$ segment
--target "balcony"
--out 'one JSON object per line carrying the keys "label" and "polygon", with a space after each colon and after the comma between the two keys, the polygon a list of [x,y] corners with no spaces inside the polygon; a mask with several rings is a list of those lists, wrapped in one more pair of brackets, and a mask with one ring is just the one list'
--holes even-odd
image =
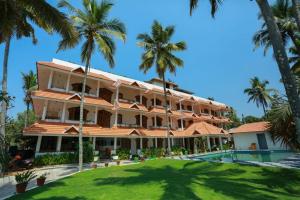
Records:
{"label": "balcony", "polygon": [[61,119],[61,113],[59,112],[47,112],[45,119],[46,121],[53,122],[59,122]]}
{"label": "balcony", "polygon": [[133,104],[134,103],[140,104],[140,102],[135,100],[128,99],[122,98],[121,99],[120,97],[119,102],[129,103]]}
{"label": "balcony", "polygon": [[122,123],[118,123],[117,126],[123,128],[141,128],[141,126],[137,124]]}

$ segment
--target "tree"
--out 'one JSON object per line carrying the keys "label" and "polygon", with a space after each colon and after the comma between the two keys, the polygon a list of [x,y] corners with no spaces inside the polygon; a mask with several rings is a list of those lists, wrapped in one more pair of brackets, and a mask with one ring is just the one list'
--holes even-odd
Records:
{"label": "tree", "polygon": [[281,97],[277,97],[272,100],[272,106],[267,118],[267,121],[269,121],[269,125],[268,128],[274,141],[281,141],[283,146],[284,145],[289,146],[293,149],[298,149],[300,148],[300,144],[298,140],[297,141],[296,128],[295,123],[292,115],[290,106],[288,102],[285,98]]}
{"label": "tree", "polygon": [[[297,90],[297,83],[295,78],[290,69],[289,61],[281,35],[280,31],[275,21],[274,14],[273,16],[272,10],[267,0],[256,0],[256,2],[259,7],[261,13],[265,22],[266,22],[266,26],[269,32],[270,40],[273,47],[274,56],[277,62],[278,67],[281,75],[282,80],[286,93],[289,104],[290,104],[292,113],[295,120],[298,139],[300,142],[300,97]],[[192,11],[196,6],[198,1],[196,0],[190,0],[190,7]]]}
{"label": "tree", "polygon": [[268,81],[264,80],[265,81],[260,81],[258,77],[255,77],[251,79],[250,80],[251,87],[244,90],[244,93],[248,95],[249,97],[248,103],[251,101],[255,103],[256,103],[257,107],[258,107],[262,106],[263,108],[264,113],[266,116],[266,109],[268,106],[271,99],[270,93],[275,90],[271,89],[267,89],[266,87],[269,83]]}
{"label": "tree", "polygon": [[168,71],[173,74],[176,73],[176,67],[182,67],[184,63],[180,58],[176,57],[173,53],[174,52],[182,51],[186,49],[186,45],[184,41],[176,42],[178,43],[173,43],[170,41],[173,35],[175,30],[174,26],[168,26],[164,29],[158,21],[154,21],[152,26],[152,30],[151,35],[146,33],[137,35],[138,41],[139,39],[138,46],[142,47],[145,51],[142,55],[142,62],[139,67],[141,71],[142,69],[146,73],[151,67],[155,65],[157,74],[163,80],[164,96],[164,105],[166,117],[167,127],[168,151],[169,155],[171,151],[169,131],[170,130],[167,102],[167,93],[166,88],[165,73]]}
{"label": "tree", "polygon": [[25,122],[24,127],[27,127],[27,122],[28,114],[30,107],[32,104],[31,92],[37,89],[37,77],[35,73],[31,70],[30,70],[28,74],[22,73],[23,85],[23,90],[25,94],[24,101],[26,105],[26,111]]}
{"label": "tree", "polygon": [[249,115],[243,118],[244,123],[250,123],[263,121],[263,119],[261,118]]}
{"label": "tree", "polygon": [[225,129],[228,129],[226,130],[240,126],[242,123],[240,119],[237,115],[236,110],[232,108],[228,113],[226,113],[225,117],[229,119],[230,119],[231,123],[230,124],[226,124],[225,127]]}
{"label": "tree", "polygon": [[[36,43],[35,32],[34,25],[43,29],[49,33],[52,33],[53,31],[57,32],[65,38],[70,38],[73,34],[73,29],[67,18],[63,13],[59,11],[44,0],[2,0],[0,3],[0,43],[5,43],[5,47],[3,63],[2,88],[3,95],[7,95],[7,87],[8,65],[8,61],[11,41],[14,36],[18,39],[25,37],[31,37],[34,43]],[[7,105],[5,101],[3,101],[1,107],[1,119],[0,117],[1,124],[5,124],[5,122],[7,111]],[[5,135],[5,129],[3,125],[1,128],[1,134]]]}
{"label": "tree", "polygon": [[[223,0],[209,0],[211,7],[211,14],[214,19],[215,15],[215,14],[218,9],[219,5],[222,4]],[[193,11],[198,5],[199,0],[190,0],[190,14],[191,16]]]}
{"label": "tree", "polygon": [[113,4],[108,1],[104,0],[100,3],[95,0],[82,0],[83,9],[81,10],[74,7],[66,1],[61,1],[59,4],[60,7],[65,7],[71,11],[73,15],[70,18],[74,24],[77,32],[76,36],[70,39],[69,38],[61,40],[59,46],[59,50],[64,50],[68,48],[72,48],[78,44],[83,39],[83,43],[81,53],[81,60],[85,65],[84,76],[82,84],[82,88],[80,106],[79,138],[79,170],[82,171],[83,154],[82,139],[83,117],[84,100],[87,76],[88,72],[90,68],[91,57],[95,50],[96,46],[105,59],[109,64],[110,68],[114,66],[115,44],[111,36],[113,36],[122,40],[125,41],[126,37],[126,32],[124,24],[117,19],[107,20],[108,16]]}

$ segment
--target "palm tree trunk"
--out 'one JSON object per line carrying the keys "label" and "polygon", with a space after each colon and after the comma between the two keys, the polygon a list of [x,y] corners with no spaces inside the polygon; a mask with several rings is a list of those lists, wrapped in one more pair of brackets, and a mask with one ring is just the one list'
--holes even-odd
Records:
{"label": "palm tree trunk", "polygon": [[[10,37],[6,40],[5,44],[5,48],[3,66],[2,84],[2,87],[3,99],[7,99],[7,77],[8,65],[8,61],[10,45],[11,38]],[[6,101],[2,101],[1,110],[1,120],[0,118],[1,124],[1,133],[4,138],[5,136],[5,127],[7,111],[7,103]]]}
{"label": "palm tree trunk", "polygon": [[273,48],[274,53],[282,78],[288,99],[296,125],[296,130],[298,137],[299,142],[300,140],[300,98],[297,91],[297,86],[295,78],[292,74],[289,66],[288,57],[283,44],[279,29],[274,20],[274,17],[269,4],[267,0],[255,0],[260,8],[262,14],[266,23],[270,36],[271,41]]}
{"label": "palm tree trunk", "polygon": [[81,99],[80,104],[80,114],[79,131],[79,171],[82,171],[83,163],[83,143],[82,139],[83,131],[83,125],[84,121],[83,117],[84,113],[84,102],[85,90],[87,78],[87,75],[89,67],[89,58],[86,63],[84,77],[82,85]]}
{"label": "palm tree trunk", "polygon": [[29,108],[29,103],[26,103],[26,109],[25,119],[24,122],[25,120],[24,125],[26,128],[28,126],[28,122]]}
{"label": "palm tree trunk", "polygon": [[165,73],[163,73],[163,80],[164,96],[164,100],[165,105],[164,105],[166,117],[167,127],[167,140],[168,144],[167,151],[169,152],[167,152],[169,156],[171,153],[170,138],[170,126],[168,113],[167,98],[166,88],[165,77]]}
{"label": "palm tree trunk", "polygon": [[292,0],[292,4],[294,15],[294,17],[298,27],[298,30],[300,30],[300,14],[299,10],[300,6],[300,1],[298,0]]}

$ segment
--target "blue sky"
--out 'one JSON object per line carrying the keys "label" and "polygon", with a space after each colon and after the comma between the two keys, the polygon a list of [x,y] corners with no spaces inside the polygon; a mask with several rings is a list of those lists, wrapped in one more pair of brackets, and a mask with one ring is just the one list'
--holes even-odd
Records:
{"label": "blue sky", "polygon": [[[147,80],[156,76],[155,71],[151,70],[146,75],[138,70],[142,50],[136,46],[136,36],[140,33],[149,32],[154,19],[165,25],[175,25],[176,30],[173,41],[185,40],[188,48],[185,52],[178,54],[184,61],[184,68],[178,70],[176,76],[168,74],[167,78],[176,82],[182,88],[194,91],[196,95],[203,97],[213,97],[218,101],[225,103],[235,108],[239,114],[261,116],[263,112],[252,103],[247,103],[248,98],[242,91],[249,86],[249,79],[255,76],[270,81],[270,86],[283,92],[283,86],[279,83],[280,75],[276,63],[273,59],[270,51],[268,55],[264,57],[261,49],[253,51],[252,35],[259,29],[261,22],[257,20],[258,8],[255,1],[248,1],[226,0],[217,14],[215,19],[211,19],[208,1],[202,1],[192,17],[189,17],[188,0],[114,0],[115,5],[111,13],[111,17],[116,17],[126,24],[127,32],[127,43],[117,42],[116,65],[115,69],[110,69],[100,54],[94,54],[92,61],[92,67],[141,80]],[[41,30],[37,29],[36,34],[38,41],[38,45],[33,45],[30,39],[12,40],[9,61],[9,75],[8,82],[9,94],[16,97],[13,108],[8,112],[11,117],[24,109],[21,73],[36,69],[35,61],[51,61],[53,57],[80,64],[80,46],[74,49],[56,53],[57,45],[60,38],[57,34],[48,35]],[[0,45],[0,63],[3,63],[4,46]],[[75,6],[80,6],[77,0]],[[57,2],[52,0],[53,5]]]}

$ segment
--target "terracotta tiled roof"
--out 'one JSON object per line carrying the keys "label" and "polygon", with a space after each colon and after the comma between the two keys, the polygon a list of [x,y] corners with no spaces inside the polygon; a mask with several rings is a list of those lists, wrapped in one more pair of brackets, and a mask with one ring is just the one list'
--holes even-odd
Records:
{"label": "terracotta tiled roof", "polygon": [[264,132],[268,131],[268,124],[270,123],[263,121],[261,122],[256,122],[252,123],[244,124],[238,127],[231,130],[230,133],[236,134],[237,133],[251,133]]}
{"label": "terracotta tiled roof", "polygon": [[207,123],[205,122],[194,122],[193,124],[189,126],[186,130],[183,131],[186,136],[197,135],[225,135],[229,133],[223,129]]}
{"label": "terracotta tiled roof", "polygon": [[125,109],[138,110],[142,111],[147,112],[148,110],[145,106],[141,104],[133,103],[120,102],[116,105],[120,108]]}
{"label": "terracotta tiled roof", "polygon": [[[70,93],[56,92],[48,90],[38,90],[32,92],[32,97],[34,98],[36,97],[41,98],[45,98],[49,99],[66,101],[71,102],[78,102],[81,100],[77,98],[71,98],[77,96],[75,95]],[[113,105],[103,99],[86,96],[85,99],[85,103],[87,104],[98,105],[108,107],[113,107]]]}
{"label": "terracotta tiled roof", "polygon": [[[79,73],[77,72],[79,68],[75,69],[73,68],[61,65],[51,62],[43,62],[41,61],[36,63],[39,65],[42,65],[51,67],[57,69],[70,72]],[[88,72],[88,76],[96,78],[99,78],[105,80],[112,81],[111,79],[106,76],[102,75],[103,74],[98,74],[90,72]],[[80,68],[83,72],[84,72],[84,69]]]}

